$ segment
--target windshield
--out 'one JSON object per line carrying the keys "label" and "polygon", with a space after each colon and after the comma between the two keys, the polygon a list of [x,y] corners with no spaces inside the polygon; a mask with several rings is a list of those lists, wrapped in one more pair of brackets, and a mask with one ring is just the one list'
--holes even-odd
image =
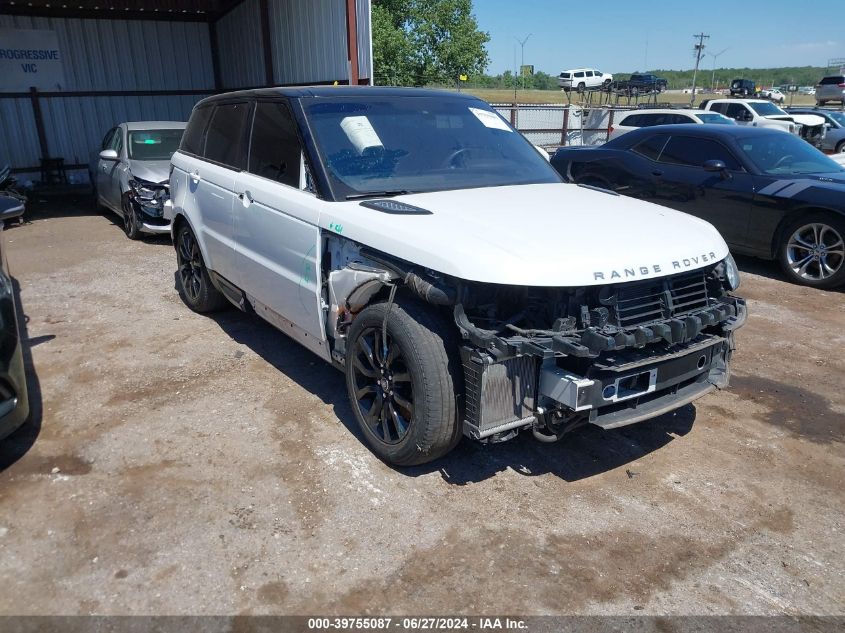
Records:
{"label": "windshield", "polygon": [[845,113],[829,111],[824,113],[829,116],[841,126],[845,126]]}
{"label": "windshield", "polygon": [[751,102],[747,103],[761,116],[782,115],[788,115],[785,111],[772,103],[766,102]]}
{"label": "windshield", "polygon": [[704,124],[715,124],[736,125],[736,122],[732,119],[717,113],[700,113],[696,115]]}
{"label": "windshield", "polygon": [[303,100],[305,111],[336,197],[376,195],[380,192],[405,193],[497,186],[561,182],[557,173],[530,143],[512,128],[485,103],[479,100],[437,97],[347,98]]}
{"label": "windshield", "polygon": [[760,136],[739,138],[738,142],[752,163],[762,172],[770,175],[845,172],[845,169],[806,142],[796,136],[779,132]]}
{"label": "windshield", "polygon": [[144,161],[152,161],[169,160],[178,148],[183,134],[183,129],[164,129],[157,130],[129,131],[128,136],[128,154],[130,159]]}

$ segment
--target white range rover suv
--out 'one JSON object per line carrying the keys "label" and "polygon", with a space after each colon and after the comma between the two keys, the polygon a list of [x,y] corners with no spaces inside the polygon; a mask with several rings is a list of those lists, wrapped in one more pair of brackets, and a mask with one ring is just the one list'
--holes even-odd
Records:
{"label": "white range rover suv", "polygon": [[710,224],[676,211],[589,187],[564,183],[546,160],[489,105],[471,96],[428,90],[362,87],[261,89],[214,96],[197,103],[172,166],[171,199],[180,296],[191,309],[204,313],[230,304],[257,314],[345,373],[348,395],[359,426],[376,455],[395,465],[423,464],[449,452],[463,435],[482,441],[503,441],[525,429],[544,441],[554,441],[584,423],[613,428],[659,416],[727,384],[734,331],[745,322],[745,301],[730,294],[739,286],[738,272],[724,241]]}

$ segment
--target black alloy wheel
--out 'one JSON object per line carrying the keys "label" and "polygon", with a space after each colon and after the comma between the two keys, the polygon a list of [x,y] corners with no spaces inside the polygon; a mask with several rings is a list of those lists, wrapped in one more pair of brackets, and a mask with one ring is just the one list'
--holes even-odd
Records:
{"label": "black alloy wheel", "polygon": [[228,306],[228,301],[213,285],[203,259],[200,247],[191,229],[187,224],[183,224],[178,230],[175,241],[175,245],[177,256],[177,265],[178,291],[184,303],[193,310],[199,313],[205,313],[215,311]]}
{"label": "black alloy wheel", "polygon": [[414,421],[414,391],[408,367],[399,344],[388,335],[384,340],[382,329],[376,326],[365,329],[354,342],[352,366],[355,395],[359,411],[372,434],[384,444],[393,445],[400,443],[405,437]]}
{"label": "black alloy wheel", "polygon": [[136,240],[141,237],[141,226],[133,203],[124,197],[123,208],[123,224],[124,231],[129,239]]}

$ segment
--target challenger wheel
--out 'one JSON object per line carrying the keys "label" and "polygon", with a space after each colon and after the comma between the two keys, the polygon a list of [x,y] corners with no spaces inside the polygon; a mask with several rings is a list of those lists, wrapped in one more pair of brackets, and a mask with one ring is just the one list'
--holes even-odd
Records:
{"label": "challenger wheel", "polygon": [[[462,383],[456,347],[446,323],[426,305],[409,301],[395,303],[389,308],[387,303],[377,303],[366,308],[355,318],[347,338],[346,377],[348,394],[355,417],[373,452],[388,463],[399,466],[409,466],[430,462],[448,453],[461,439],[461,427],[459,423],[457,394]],[[386,315],[386,338],[383,330]]]}
{"label": "challenger wheel", "polygon": [[832,288],[845,283],[845,219],[830,214],[818,213],[796,220],[784,228],[779,249],[778,258],[785,273],[792,281],[804,285],[819,288]]}
{"label": "challenger wheel", "polygon": [[228,301],[213,285],[203,260],[199,245],[191,229],[187,224],[183,224],[178,231],[175,242],[178,269],[177,274],[179,295],[187,306],[194,311],[200,313],[207,313],[222,309],[228,305]]}

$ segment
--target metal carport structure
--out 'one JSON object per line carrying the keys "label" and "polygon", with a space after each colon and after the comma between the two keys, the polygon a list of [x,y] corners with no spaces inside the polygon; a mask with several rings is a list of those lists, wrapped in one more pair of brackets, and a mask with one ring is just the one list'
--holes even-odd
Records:
{"label": "metal carport structure", "polygon": [[54,33],[62,73],[61,80],[49,86],[10,86],[0,75],[0,167],[8,163],[21,181],[38,178],[43,158],[61,158],[72,182],[84,182],[90,153],[98,147],[103,134],[116,123],[128,120],[185,120],[196,101],[210,94],[237,89],[278,85],[339,84],[372,84],[371,0],[1,0],[0,5],[0,53],[7,49],[12,36],[26,48],[30,34]]}

